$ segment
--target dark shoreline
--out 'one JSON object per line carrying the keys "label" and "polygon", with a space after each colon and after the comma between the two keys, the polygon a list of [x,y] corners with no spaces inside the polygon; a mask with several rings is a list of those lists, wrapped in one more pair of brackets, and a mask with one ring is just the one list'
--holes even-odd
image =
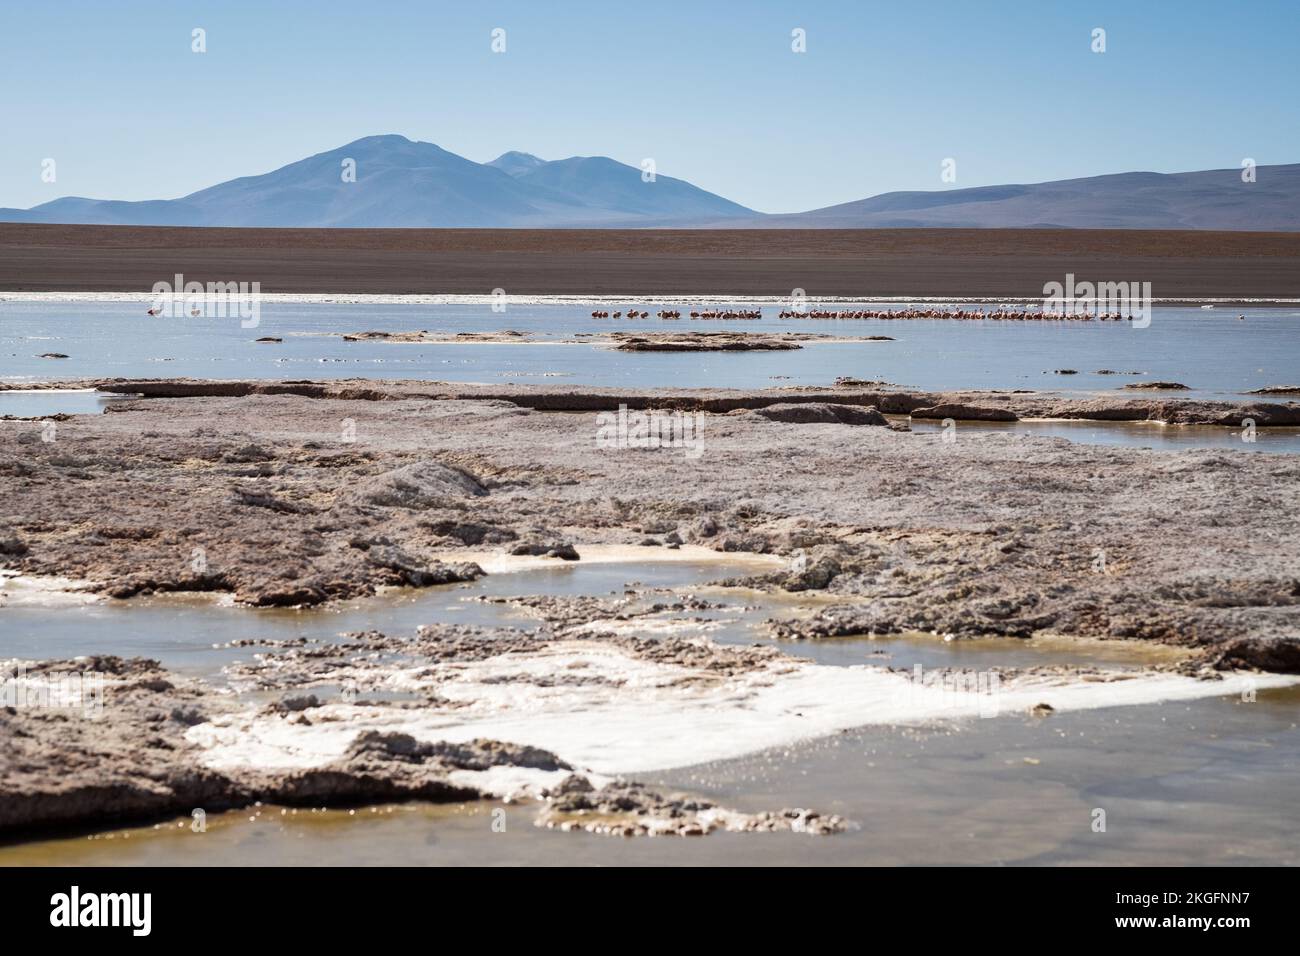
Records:
{"label": "dark shoreline", "polygon": [[623,405],[632,410],[665,409],[723,414],[789,403],[829,403],[876,408],[886,414],[957,420],[1013,421],[1024,419],[1051,419],[1105,422],[1133,422],[1240,427],[1248,417],[1258,426],[1300,426],[1300,404],[1289,401],[1217,401],[1179,398],[1172,394],[1081,395],[1049,391],[989,391],[955,390],[938,392],[846,386],[751,389],[707,388],[663,388],[641,389],[561,385],[482,385],[442,381],[370,379],[298,380],[160,378],[156,379],[100,378],[17,385],[11,389],[93,388],[103,392],[150,398],[244,397],[254,395],[288,395],[314,399],[350,401],[499,401],[542,412],[600,412]]}
{"label": "dark shoreline", "polygon": [[1079,281],[1150,281],[1154,298],[1166,302],[1219,298],[1225,303],[1300,298],[1300,233],[1038,229],[732,230],[257,229],[0,224],[0,291],[143,292],[181,272],[190,281],[258,281],[264,293],[341,294],[489,294],[498,287],[508,294],[788,296],[798,287],[811,296],[926,296],[1041,299],[1044,284],[1073,273]]}

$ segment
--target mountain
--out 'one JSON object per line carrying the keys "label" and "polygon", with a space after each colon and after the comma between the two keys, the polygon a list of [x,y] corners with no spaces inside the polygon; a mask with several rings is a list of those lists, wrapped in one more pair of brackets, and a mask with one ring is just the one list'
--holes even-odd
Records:
{"label": "mountain", "polygon": [[709,217],[749,218],[760,214],[681,180],[656,174],[652,182],[644,181],[642,171],[605,157],[578,157],[546,162],[528,154],[514,152],[504,154],[490,164],[507,171],[520,183],[558,192],[582,200],[593,209],[602,211],[612,218],[631,214],[648,218],[687,220]]}
{"label": "mountain", "polygon": [[763,227],[820,228],[901,228],[918,227],[1031,228],[1192,229],[1300,231],[1300,164],[1257,166],[1255,183],[1242,182],[1241,168],[1168,174],[1135,172],[1025,185],[1010,185],[935,191],[894,192],[802,213],[765,217]]}
{"label": "mountain", "polygon": [[510,175],[517,176],[537,168],[538,166],[545,165],[545,161],[531,154],[517,151],[509,151],[491,161],[487,165],[500,169]]}
{"label": "mountain", "polygon": [[[261,175],[232,180],[178,199],[129,202],[66,197],[25,210],[0,209],[0,221],[148,225],[329,227],[572,227],[793,228],[1030,227],[1265,230],[1300,231],[1300,164],[1257,167],[1254,183],[1242,183],[1240,169],[1165,174],[1134,172],[1053,182],[930,191],[894,192],[801,213],[772,215],[759,213],[679,179],[661,175],[644,182],[641,169],[604,157],[573,157],[550,162],[524,152],[510,151],[487,163],[477,163],[436,146],[397,135],[367,137]],[[355,162],[355,182],[346,182],[342,176],[348,160]]]}
{"label": "mountain", "polygon": [[[671,221],[755,216],[753,211],[677,179],[660,175],[652,182],[643,182],[641,170],[603,157],[570,159],[549,163],[524,153],[508,153],[489,164],[477,163],[435,146],[396,135],[367,137],[261,175],[232,180],[175,200],[126,202],[67,197],[26,210],[0,209],[0,221],[153,225],[328,227],[476,227],[645,226]],[[344,182],[345,161],[355,162],[355,181]]]}

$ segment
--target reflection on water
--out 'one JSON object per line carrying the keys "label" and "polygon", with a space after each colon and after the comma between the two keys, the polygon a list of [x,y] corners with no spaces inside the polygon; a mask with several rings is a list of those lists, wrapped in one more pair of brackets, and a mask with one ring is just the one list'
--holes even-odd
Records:
{"label": "reflection on water", "polygon": [[[887,381],[915,389],[1057,389],[1109,392],[1136,380],[1172,380],[1192,387],[1182,397],[1223,397],[1266,386],[1295,384],[1294,342],[1300,329],[1300,312],[1293,308],[1253,308],[1244,322],[1235,318],[1240,310],[1156,307],[1150,327],[1139,329],[1115,323],[912,320],[780,320],[776,316],[788,303],[767,303],[759,321],[593,320],[584,304],[508,304],[505,313],[494,313],[489,305],[341,304],[264,303],[258,329],[243,329],[237,320],[147,317],[145,303],[4,301],[0,296],[0,352],[6,355],[5,380],[15,382],[87,377],[314,378],[396,378],[641,387],[763,387],[778,384],[830,385],[839,375]],[[396,344],[373,341],[344,342],[337,333],[364,331],[494,332],[506,329],[528,332],[535,339],[566,339],[618,330],[805,331],[844,337],[893,336],[892,341],[807,346],[800,351],[769,353],[623,353],[582,345],[540,348],[528,345]],[[838,303],[840,309],[899,307],[898,303]],[[51,350],[70,356],[57,362],[36,357]],[[265,336],[283,339],[278,343],[257,343]],[[1054,371],[1069,368],[1078,372],[1064,377]],[[1105,370],[1142,376],[1096,374]]]}
{"label": "reflection on water", "polygon": [[[1016,715],[920,729],[873,728],[729,761],[645,777],[646,783],[695,793],[746,811],[806,805],[852,818],[861,828],[828,838],[791,834],[715,834],[702,838],[624,839],[538,829],[528,804],[505,805],[506,832],[494,832],[491,803],[438,806],[414,804],[322,812],[266,806],[207,817],[207,832],[192,833],[189,818],[128,830],[0,847],[0,865],[387,865],[1016,864],[1206,865],[1300,863],[1300,736],[1300,689],[1262,692],[1253,704],[1229,699],[1076,712],[1044,718]],[[1092,829],[1097,809],[1105,810],[1105,833]]]}

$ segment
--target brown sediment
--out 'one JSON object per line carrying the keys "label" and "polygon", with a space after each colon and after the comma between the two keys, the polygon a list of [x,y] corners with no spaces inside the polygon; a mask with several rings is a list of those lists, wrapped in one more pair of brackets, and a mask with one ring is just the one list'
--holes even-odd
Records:
{"label": "brown sediment", "polygon": [[608,337],[619,351],[648,352],[751,351],[793,350],[803,348],[801,342],[832,338],[826,335],[791,333],[697,332],[675,333],[637,333],[615,332]]}
{"label": "brown sediment", "polygon": [[527,340],[531,333],[512,330],[505,330],[494,332],[431,332],[427,330],[394,332],[379,330],[348,333],[340,335],[344,341],[381,341],[397,344],[450,343],[474,343],[483,344],[516,343]]}
{"label": "brown sediment", "polygon": [[1018,416],[1010,409],[954,402],[944,402],[937,405],[914,409],[910,413],[913,418],[1012,422],[1018,420]]}
{"label": "brown sediment", "polygon": [[754,409],[752,413],[769,420],[804,424],[819,423],[837,423],[855,425],[890,426],[889,421],[873,406],[846,405],[837,403],[805,402],[801,403],[778,403]]}
{"label": "brown sediment", "polygon": [[9,391],[56,391],[72,389],[83,389],[92,388],[91,384],[70,385],[65,382],[52,381],[8,382],[0,381],[0,392]]}
{"label": "brown sediment", "polygon": [[1148,282],[1161,299],[1212,297],[1244,301],[1300,297],[1300,233],[1151,230],[981,229],[530,230],[526,229],[266,229],[0,224],[0,290],[148,292],[156,281],[179,272],[196,281],[257,280],[268,293],[481,293],[500,286],[512,294],[761,295],[788,298],[796,287],[816,296],[979,296],[1040,301],[1045,281],[1061,281],[1068,272],[1092,281],[1135,278]]}

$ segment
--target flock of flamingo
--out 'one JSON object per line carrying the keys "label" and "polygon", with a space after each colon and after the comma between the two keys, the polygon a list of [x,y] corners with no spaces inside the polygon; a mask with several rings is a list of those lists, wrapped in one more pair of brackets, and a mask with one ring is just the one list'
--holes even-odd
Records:
{"label": "flock of flamingo", "polygon": [[[804,310],[787,309],[780,312],[778,317],[783,320],[792,319],[836,320],[847,319],[929,319],[1027,321],[1123,321],[1133,319],[1118,312],[1094,312],[1088,311],[1066,312],[1049,309],[1036,310],[1029,307],[1018,309],[919,308],[909,307],[902,309],[867,309],[834,311],[810,309]],[[689,311],[691,320],[756,320],[762,318],[762,309],[746,310],[719,310]],[[649,311],[629,309],[625,312],[598,310],[591,313],[592,319],[648,319],[650,315]],[[656,314],[659,319],[678,320],[683,314],[678,310],[661,309]]]}
{"label": "flock of flamingo", "polygon": [[[761,308],[752,310],[719,310],[691,311],[688,316],[694,320],[710,320],[714,319],[729,320],[756,320],[762,318]],[[593,319],[623,318],[625,314],[627,319],[648,319],[651,313],[641,310],[616,311],[612,312],[598,310],[591,313]],[[664,309],[656,313],[658,318],[668,320],[677,320],[682,318],[681,311]]]}
{"label": "flock of flamingo", "polygon": [[820,310],[783,310],[778,317],[782,319],[924,319],[1043,321],[1118,321],[1131,320],[1132,316],[1125,316],[1119,312],[1066,312],[1049,309],[1042,310],[997,308],[993,310],[950,308],[912,308],[903,309],[830,311]]}

